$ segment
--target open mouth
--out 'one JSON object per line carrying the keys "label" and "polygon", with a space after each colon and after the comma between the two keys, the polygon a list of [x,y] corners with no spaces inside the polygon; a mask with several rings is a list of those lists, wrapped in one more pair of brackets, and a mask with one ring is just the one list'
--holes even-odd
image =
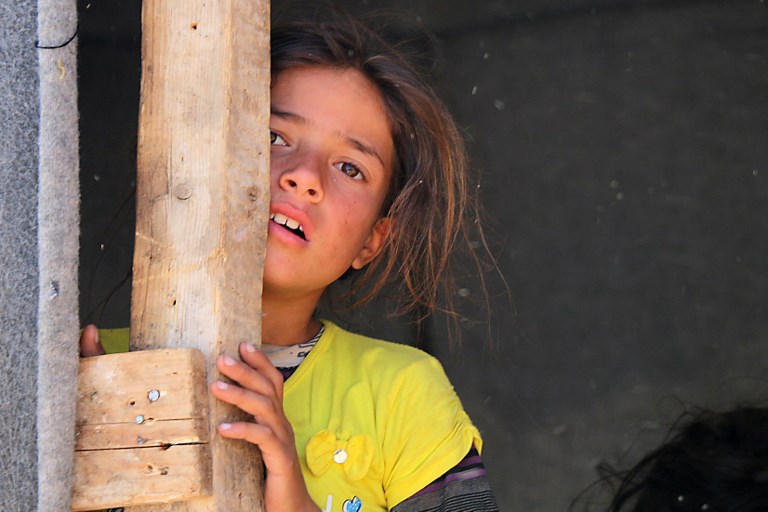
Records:
{"label": "open mouth", "polygon": [[300,223],[293,219],[289,218],[284,215],[277,213],[271,213],[270,216],[270,220],[284,227],[295,235],[299,237],[304,240],[306,239],[303,229]]}

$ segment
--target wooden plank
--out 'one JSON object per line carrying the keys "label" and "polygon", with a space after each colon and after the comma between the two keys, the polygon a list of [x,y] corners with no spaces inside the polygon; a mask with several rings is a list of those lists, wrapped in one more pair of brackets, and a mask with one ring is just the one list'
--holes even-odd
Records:
{"label": "wooden plank", "polygon": [[76,450],[98,450],[160,446],[176,444],[207,443],[209,439],[208,420],[208,395],[204,357],[198,349],[164,349],[93,357],[82,360],[79,373],[76,430]]}
{"label": "wooden plank", "polygon": [[133,423],[137,415],[142,415],[146,418],[165,419],[177,419],[203,417],[207,408],[207,395],[205,359],[200,350],[177,348],[107,355],[83,359],[80,363],[78,389],[77,426],[93,423]]}
{"label": "wooden plank", "polygon": [[89,510],[133,504],[169,502],[194,498],[211,493],[211,461],[209,445],[208,394],[204,356],[198,349],[163,349],[101,356],[83,359],[80,365],[76,426],[75,474],[72,501],[74,510]]}
{"label": "wooden plank", "polygon": [[[108,450],[149,447],[163,447],[171,445],[188,444],[203,444],[209,441],[208,419],[192,418],[190,419],[157,421],[156,419],[142,420],[142,422],[95,425],[81,425],[76,428],[76,451]],[[114,504],[115,506],[126,505],[124,502]]]}
{"label": "wooden plank", "polygon": [[[131,329],[131,350],[164,347],[197,347],[205,354],[209,380],[218,377],[214,359],[222,351],[236,356],[239,341],[259,342],[261,329],[260,314],[261,283],[269,200],[269,0],[229,0],[223,3],[200,0],[144,0],[142,16],[142,85],[138,155],[136,247],[134,257]],[[220,421],[237,421],[245,416],[235,408],[211,399],[209,406],[213,496],[179,504],[147,507],[140,510],[219,511],[262,510],[262,465],[256,447],[243,442],[224,440],[214,430]]]}
{"label": "wooden plank", "polygon": [[211,483],[209,478],[200,479],[201,474],[210,477],[210,453],[205,445],[180,445],[167,448],[147,448],[100,451],[76,451],[74,482],[75,492],[72,499],[72,511],[103,509],[115,506],[127,499],[136,504],[185,500],[211,493]]}

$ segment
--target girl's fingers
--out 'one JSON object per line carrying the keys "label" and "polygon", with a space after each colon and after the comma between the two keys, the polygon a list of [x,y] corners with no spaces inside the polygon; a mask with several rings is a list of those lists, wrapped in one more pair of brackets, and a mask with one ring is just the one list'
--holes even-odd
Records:
{"label": "girl's fingers", "polygon": [[218,399],[235,406],[254,417],[257,422],[273,425],[279,423],[282,416],[282,410],[278,411],[279,404],[265,395],[257,393],[239,386],[219,381],[215,381],[211,386],[211,392]]}
{"label": "girl's fingers", "polygon": [[[267,374],[270,366],[272,370],[277,371],[262,354],[256,354],[255,358],[261,364],[255,367],[246,362],[237,361],[225,354],[218,357],[217,362],[217,367],[222,374],[236,382],[245,388],[262,395],[273,397],[277,402],[282,402],[282,377],[280,382],[276,382]],[[259,360],[259,355],[265,360],[268,367],[263,367],[263,361]]]}
{"label": "girl's fingers", "polygon": [[254,422],[244,422],[222,423],[218,425],[218,430],[221,435],[228,438],[244,440],[259,446],[264,457],[264,461],[273,473],[278,467],[291,466],[287,461],[295,459],[295,448],[293,431],[279,404],[277,406],[270,400],[238,386],[217,381],[212,384],[211,389],[216,398],[236,406],[254,416]]}
{"label": "girl's fingers", "polygon": [[255,423],[242,422],[229,425],[225,428],[219,428],[220,432],[227,437],[242,439],[261,445],[268,436],[293,447],[293,431],[283,411],[282,404],[283,376],[262,353],[249,344],[244,343],[239,346],[242,361],[238,361],[227,355],[220,355],[216,363],[221,374],[233,380],[236,384],[227,383],[219,380],[211,384],[211,393],[218,399],[235,406],[254,417]]}
{"label": "girl's fingers", "polygon": [[260,424],[240,422],[220,423],[217,430],[225,438],[243,440],[259,446],[265,464],[271,477],[296,473],[301,480],[301,475],[297,458],[293,437],[282,439],[268,427]]}
{"label": "girl's fingers", "polygon": [[81,357],[88,357],[106,354],[100,342],[98,330],[94,324],[88,324],[83,328],[79,341]]}
{"label": "girl's fingers", "polygon": [[278,396],[282,401],[282,394],[284,379],[282,374],[269,360],[264,353],[259,350],[253,345],[249,343],[240,343],[239,348],[240,356],[244,362],[268,379],[274,388],[278,392]]}
{"label": "girl's fingers", "polygon": [[260,424],[243,422],[236,422],[234,423],[222,423],[218,425],[217,429],[222,436],[227,438],[244,440],[257,445],[268,445],[269,443],[277,440],[272,431],[268,428]]}

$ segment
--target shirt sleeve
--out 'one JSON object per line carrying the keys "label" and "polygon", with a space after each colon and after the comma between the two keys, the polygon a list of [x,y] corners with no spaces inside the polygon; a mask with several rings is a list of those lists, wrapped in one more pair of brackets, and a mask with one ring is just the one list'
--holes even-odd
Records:
{"label": "shirt sleeve", "polygon": [[431,357],[424,357],[401,370],[392,386],[388,399],[388,411],[382,446],[385,462],[383,481],[387,502],[392,507],[412,496],[458,464],[473,446],[480,452],[482,448],[482,441],[479,433],[464,410],[458,397],[438,361]]}
{"label": "shirt sleeve", "polygon": [[112,329],[99,329],[99,338],[101,343],[107,354],[129,352],[130,328],[114,328]]}
{"label": "shirt sleeve", "polygon": [[465,457],[454,467],[423,489],[392,508],[392,512],[461,512],[469,510],[476,512],[498,512],[498,506],[490,486],[481,457],[475,449],[471,448]]}

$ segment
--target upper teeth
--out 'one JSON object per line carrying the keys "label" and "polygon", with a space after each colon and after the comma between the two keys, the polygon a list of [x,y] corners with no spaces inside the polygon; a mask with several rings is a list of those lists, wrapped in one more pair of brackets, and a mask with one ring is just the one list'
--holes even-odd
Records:
{"label": "upper teeth", "polygon": [[270,219],[277,223],[285,226],[291,229],[298,229],[303,232],[303,228],[298,221],[289,218],[284,215],[278,213],[274,213],[270,215]]}

